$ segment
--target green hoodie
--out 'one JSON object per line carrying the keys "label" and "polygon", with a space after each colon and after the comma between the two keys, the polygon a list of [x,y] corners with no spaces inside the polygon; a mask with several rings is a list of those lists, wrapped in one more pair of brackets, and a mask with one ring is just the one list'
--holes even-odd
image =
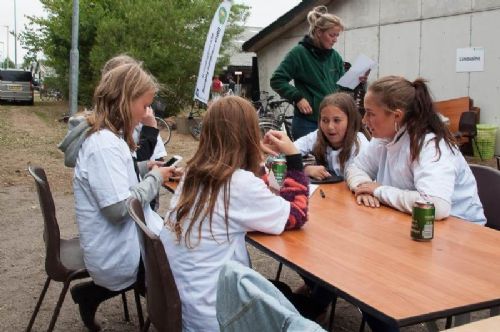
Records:
{"label": "green hoodie", "polygon": [[[318,122],[319,106],[325,96],[339,90],[339,86],[336,83],[344,73],[343,58],[333,49],[321,49],[315,46],[312,40],[309,36],[305,36],[302,41],[291,50],[272,75],[270,82],[271,87],[283,98],[285,98],[295,103],[301,99],[306,98],[313,109],[313,114],[307,115],[301,114],[295,105],[295,116],[306,119],[313,122]],[[290,84],[290,80],[294,80],[294,86]]]}

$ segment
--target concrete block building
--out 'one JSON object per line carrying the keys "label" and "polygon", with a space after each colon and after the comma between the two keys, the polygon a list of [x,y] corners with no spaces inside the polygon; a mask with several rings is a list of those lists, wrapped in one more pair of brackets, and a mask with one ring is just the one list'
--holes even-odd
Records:
{"label": "concrete block building", "polygon": [[[500,0],[304,0],[243,44],[243,50],[257,53],[260,90],[271,91],[269,80],[273,72],[285,55],[308,32],[307,14],[314,6],[323,5],[343,20],[346,29],[341,35],[335,47],[345,61],[353,62],[361,52],[379,63],[378,67],[370,73],[369,81],[391,74],[400,75],[412,80],[419,76],[429,80],[431,90],[436,100],[441,100],[467,96],[474,100],[474,105],[481,108],[480,122],[500,125],[500,44],[497,39],[500,32]],[[484,70],[475,72],[456,72],[457,55],[457,49],[474,47],[484,48]],[[500,154],[500,129],[497,133],[496,153]]]}

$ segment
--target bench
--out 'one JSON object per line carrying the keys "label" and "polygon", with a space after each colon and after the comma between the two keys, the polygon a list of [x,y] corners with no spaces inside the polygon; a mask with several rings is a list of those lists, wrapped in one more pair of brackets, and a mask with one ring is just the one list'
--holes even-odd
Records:
{"label": "bench", "polygon": [[434,102],[435,110],[440,113],[449,119],[449,128],[452,133],[455,133],[459,131],[459,125],[460,117],[463,112],[472,111],[476,112],[476,123],[479,123],[480,107],[473,107],[473,100],[469,97],[462,97],[458,98],[440,101]]}

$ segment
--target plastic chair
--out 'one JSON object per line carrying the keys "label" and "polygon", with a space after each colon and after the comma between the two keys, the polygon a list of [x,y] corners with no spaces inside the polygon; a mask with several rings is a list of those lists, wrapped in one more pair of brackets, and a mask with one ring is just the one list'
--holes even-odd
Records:
{"label": "plastic chair", "polygon": [[[460,115],[458,132],[454,133],[455,138],[456,138],[460,145],[461,152],[465,155],[473,155],[473,148],[472,144],[474,144],[479,155],[481,160],[483,160],[480,150],[479,150],[476,138],[477,134],[477,130],[476,126],[477,122],[477,117],[476,112],[470,111],[461,113]],[[462,138],[467,138],[468,140],[465,144],[460,142]]]}
{"label": "plastic chair", "polygon": [[[53,330],[71,281],[89,277],[83,259],[83,255],[80,245],[79,238],[65,239],[60,239],[60,232],[55,211],[55,205],[48,181],[44,169],[36,166],[28,165],[28,171],[35,181],[44,221],[44,232],[43,236],[46,248],[45,269],[47,274],[47,278],[27,328],[26,331],[30,331],[33,325],[51,280],[64,283],[60,294],[47,331]],[[122,297],[124,309],[125,320],[129,321],[129,315],[126,301],[125,292],[123,292]]]}
{"label": "plastic chair", "polygon": [[472,164],[470,166],[476,180],[478,188],[478,194],[482,204],[487,221],[486,226],[500,231],[500,205],[498,200],[500,196],[500,171],[490,167]]}
{"label": "plastic chair", "polygon": [[146,276],[146,296],[148,313],[148,317],[142,331],[147,332],[151,323],[159,331],[182,331],[182,319],[181,302],[177,287],[166,255],[164,247],[159,237],[152,233],[146,225],[145,221],[144,212],[140,202],[136,198],[131,198],[127,203],[129,213],[136,223],[142,244]]}

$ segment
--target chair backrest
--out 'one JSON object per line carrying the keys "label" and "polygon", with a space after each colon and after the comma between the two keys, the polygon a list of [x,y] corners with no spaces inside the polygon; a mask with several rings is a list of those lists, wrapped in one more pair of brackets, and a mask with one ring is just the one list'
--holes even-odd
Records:
{"label": "chair backrest", "polygon": [[144,212],[140,202],[136,198],[131,198],[127,203],[129,213],[136,223],[143,246],[144,252],[144,260],[146,276],[146,296],[149,319],[158,331],[182,331],[182,313],[181,302],[177,287],[166,255],[164,247],[160,239],[147,228],[145,221]]}
{"label": "chair backrest", "polygon": [[458,130],[462,133],[461,134],[466,136],[475,137],[477,131],[476,126],[477,122],[476,121],[477,117],[475,112],[471,111],[466,111],[468,112],[464,112],[460,115],[459,126]]}
{"label": "chair backrest", "polygon": [[46,174],[43,168],[36,166],[28,165],[28,170],[31,176],[34,178],[38,194],[41,209],[44,221],[44,231],[43,236],[46,248],[45,267],[47,274],[53,279],[57,281],[64,281],[67,275],[70,271],[65,268],[61,262],[60,257],[60,232],[55,211],[55,206]]}
{"label": "chair backrest", "polygon": [[479,165],[471,164],[470,167],[475,177],[477,184],[479,197],[483,206],[484,211],[487,222],[486,226],[499,230],[500,230],[500,200],[499,202],[500,194],[500,171],[490,167]]}

